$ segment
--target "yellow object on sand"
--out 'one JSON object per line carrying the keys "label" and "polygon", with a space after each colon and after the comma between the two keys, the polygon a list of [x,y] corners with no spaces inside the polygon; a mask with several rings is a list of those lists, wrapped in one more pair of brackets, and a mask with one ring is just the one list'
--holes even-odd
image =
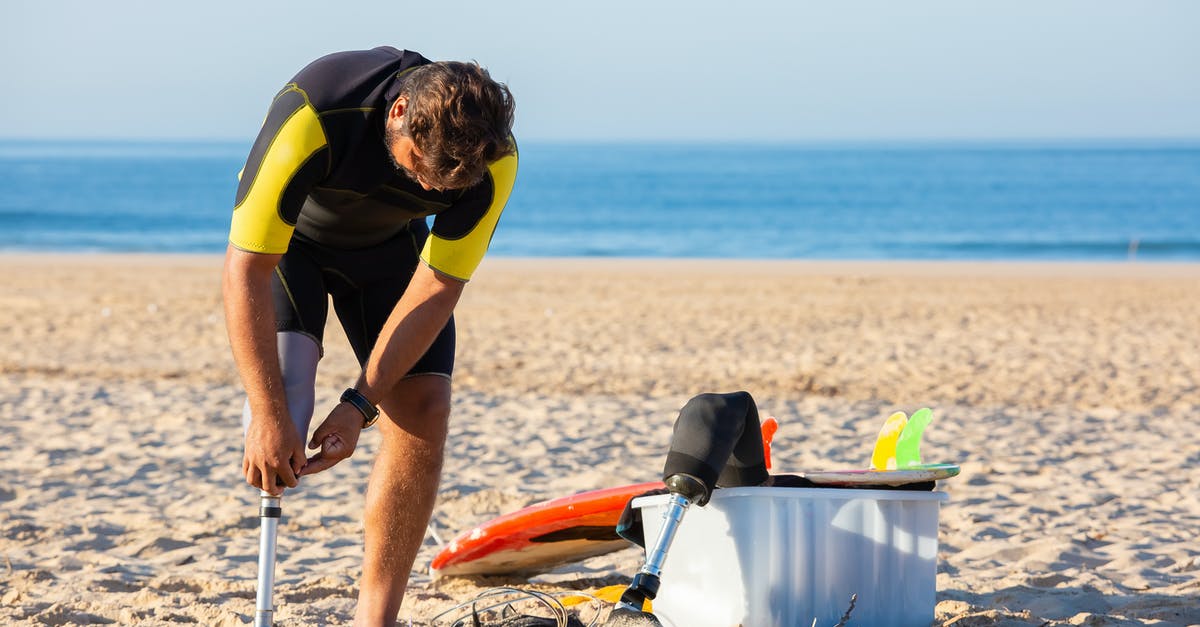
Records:
{"label": "yellow object on sand", "polygon": [[897,469],[896,454],[896,448],[897,442],[907,422],[907,415],[903,412],[897,412],[889,416],[881,429],[873,451],[870,469],[875,470]]}
{"label": "yellow object on sand", "polygon": [[[626,585],[612,585],[601,588],[590,593],[570,595],[559,598],[560,603],[565,607],[576,605],[594,600],[599,600],[611,603],[616,603],[627,589]],[[647,600],[642,610],[648,612],[652,612],[651,601]]]}

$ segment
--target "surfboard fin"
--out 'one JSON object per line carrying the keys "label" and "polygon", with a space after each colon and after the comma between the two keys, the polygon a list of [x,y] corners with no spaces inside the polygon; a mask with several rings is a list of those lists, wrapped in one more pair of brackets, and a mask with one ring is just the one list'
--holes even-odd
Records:
{"label": "surfboard fin", "polygon": [[771,444],[779,426],[778,420],[772,416],[768,416],[761,424],[761,432],[765,467],[768,471],[772,468],[771,458]]}
{"label": "surfboard fin", "polygon": [[895,412],[887,418],[880,431],[874,447],[870,466],[871,470],[887,470],[896,468],[896,444],[908,420],[905,412]]}
{"label": "surfboard fin", "polygon": [[922,408],[915,412],[908,420],[899,436],[896,445],[895,459],[897,467],[901,469],[913,467],[922,464],[920,450],[921,442],[924,430],[932,420],[932,414],[930,408]]}

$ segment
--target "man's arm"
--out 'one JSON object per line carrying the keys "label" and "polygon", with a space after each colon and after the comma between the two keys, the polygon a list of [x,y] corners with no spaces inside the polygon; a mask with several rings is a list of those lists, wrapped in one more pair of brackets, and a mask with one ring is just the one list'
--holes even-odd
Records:
{"label": "man's arm", "polygon": [[276,342],[275,315],[271,293],[271,278],[281,255],[246,252],[230,245],[226,254],[222,285],[227,329],[234,358],[249,401],[252,419],[246,437],[243,470],[249,483],[272,493],[282,492],[277,482],[289,487],[297,485],[297,476],[305,461],[302,439],[296,432],[288,412]]}
{"label": "man's arm", "polygon": [[[465,282],[439,273],[424,264],[418,264],[410,283],[385,323],[355,388],[374,404],[379,404],[425,353],[447,323],[465,287]],[[322,471],[350,456],[355,448],[363,420],[362,414],[350,403],[339,403],[314,433],[309,445],[312,449],[320,446],[321,450],[309,460],[303,471],[305,475]]]}
{"label": "man's arm", "polygon": [[408,288],[386,321],[358,384],[359,391],[376,404],[395,384],[399,382],[428,349],[449,320],[465,287],[465,282],[438,273],[425,264],[418,264]]}

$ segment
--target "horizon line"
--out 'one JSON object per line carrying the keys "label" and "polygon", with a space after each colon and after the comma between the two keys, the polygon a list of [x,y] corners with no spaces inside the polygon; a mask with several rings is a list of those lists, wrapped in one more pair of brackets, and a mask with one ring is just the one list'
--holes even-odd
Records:
{"label": "horizon line", "polygon": [[[594,145],[740,145],[819,146],[974,145],[1148,145],[1200,146],[1200,136],[1098,136],[1050,136],[998,137],[992,136],[958,137],[796,138],[697,138],[693,139],[679,138],[537,138],[521,139],[520,143],[528,145],[558,145],[571,144]],[[0,136],[0,143],[29,143],[94,145],[105,144],[202,144],[210,145],[251,144],[255,138],[156,137],[120,137]]]}

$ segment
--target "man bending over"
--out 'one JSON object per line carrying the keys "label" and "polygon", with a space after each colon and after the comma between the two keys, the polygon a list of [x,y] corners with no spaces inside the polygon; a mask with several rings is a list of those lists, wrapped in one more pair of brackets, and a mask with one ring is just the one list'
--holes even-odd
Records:
{"label": "man bending over", "polygon": [[[364,519],[364,564],[354,625],[393,625],[436,497],[450,407],[455,335],[452,313],[466,284],[484,255],[514,183],[517,165],[511,93],[475,63],[432,62],[414,52],[383,47],[327,55],[304,67],[276,96],[240,177],[224,269],[223,290],[230,344],[246,392],[244,473],[249,484],[277,495],[301,478],[324,470],[353,454],[361,431],[378,421],[382,443],[368,482]],[[314,381],[330,297],[363,371],[315,431],[308,447],[320,450],[306,460],[305,438],[314,409]]]}

